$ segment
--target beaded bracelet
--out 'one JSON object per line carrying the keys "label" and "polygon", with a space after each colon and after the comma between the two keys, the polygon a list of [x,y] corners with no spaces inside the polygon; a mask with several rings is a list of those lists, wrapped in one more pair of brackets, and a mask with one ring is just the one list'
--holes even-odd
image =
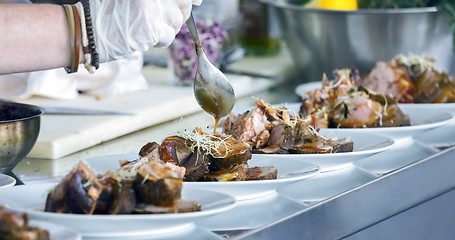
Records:
{"label": "beaded bracelet", "polygon": [[85,60],[85,67],[88,71],[92,73],[99,68],[99,55],[96,49],[96,46],[94,33],[92,23],[89,0],[82,0],[75,4],[80,13],[81,17],[81,22],[84,22],[83,29],[83,37],[82,41],[83,45],[83,49]]}

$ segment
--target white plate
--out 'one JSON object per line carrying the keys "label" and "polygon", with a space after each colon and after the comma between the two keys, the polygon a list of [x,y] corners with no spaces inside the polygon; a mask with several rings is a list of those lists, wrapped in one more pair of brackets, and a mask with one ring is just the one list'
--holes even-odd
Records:
{"label": "white plate", "polygon": [[360,168],[378,177],[379,177],[404,167],[431,156],[440,151],[427,145],[410,138],[398,144],[388,151],[383,153],[378,154],[368,158],[356,162],[355,166]]}
{"label": "white plate", "polygon": [[83,236],[92,237],[103,237],[116,238],[164,234],[170,233],[191,227],[194,221],[203,218],[224,212],[235,207],[236,201],[234,197],[222,193],[200,189],[196,189],[190,186],[184,186],[182,190],[182,197],[186,199],[198,201],[202,207],[202,211],[197,212],[173,214],[107,215],[90,215],[68,214],[44,212],[42,210],[45,204],[47,193],[56,185],[53,183],[44,184],[24,185],[4,189],[0,189],[0,203],[13,210],[27,213],[30,219],[47,221],[68,226],[80,232]]}
{"label": "white plate", "polygon": [[[414,104],[399,104],[402,105],[415,105],[422,108],[422,109],[426,109],[430,108],[437,109],[450,112],[455,113],[455,103],[418,103]],[[306,92],[313,90],[317,88],[321,88],[322,86],[322,82],[318,81],[320,82],[311,82],[298,85],[295,89],[295,93],[299,96],[303,96]]]}
{"label": "white plate", "polygon": [[275,159],[287,161],[294,161],[292,160],[305,161],[317,165],[321,168],[321,172],[327,172],[342,169],[351,166],[356,161],[387,150],[391,148],[395,144],[394,140],[386,137],[364,133],[339,132],[332,129],[321,129],[321,135],[331,138],[350,138],[354,144],[353,152],[348,152],[324,154],[254,154],[254,158],[262,160],[269,159]]}
{"label": "white plate", "polygon": [[[411,126],[393,127],[371,128],[333,128],[334,131],[341,133],[341,132],[364,133],[374,134],[384,136],[395,140],[395,141],[414,136],[435,128],[443,126],[453,121],[454,117],[452,113],[435,108],[428,107],[424,109],[416,104],[399,104],[401,110],[410,117],[411,122]],[[302,103],[284,103],[280,105],[278,104],[275,106],[286,106],[291,111],[298,112]]]}
{"label": "white plate", "polygon": [[[445,125],[422,133],[417,135],[413,136],[414,139],[431,146],[439,148],[445,148],[450,147],[455,145],[455,116],[449,123]],[[425,112],[429,109],[436,109],[446,111],[455,114],[455,103],[448,103],[446,104],[412,104],[412,107],[419,109],[423,112]]]}
{"label": "white plate", "polygon": [[438,109],[438,110],[450,112],[455,114],[455,103],[437,103],[433,104],[429,103],[423,104],[424,103],[414,104],[408,104],[402,103],[404,104],[399,104],[403,106],[408,106],[408,105],[413,107],[423,109],[421,110],[432,109]]}
{"label": "white plate", "polygon": [[347,168],[336,171],[319,174],[319,175],[307,181],[286,186],[277,190],[278,193],[285,195],[289,197],[300,201],[306,204],[311,205],[335,196],[349,190],[369,182],[376,178],[376,177],[354,166],[352,166]]}
{"label": "white plate", "polygon": [[[320,168],[316,165],[302,161],[295,161],[291,164],[276,158],[262,159],[254,157],[248,162],[250,167],[257,166],[273,166],[277,168],[278,172],[278,178],[274,180],[243,181],[225,182],[185,182],[184,186],[204,189],[222,192],[233,196],[238,200],[244,200],[262,197],[271,194],[278,188],[284,185],[305,179],[313,176],[320,172]],[[102,173],[108,170],[115,170],[119,168],[118,160],[125,159],[133,160],[137,158],[137,154],[120,154],[118,155],[114,155],[92,158],[87,160],[88,164],[97,172]]]}
{"label": "white plate", "polygon": [[14,186],[16,184],[16,180],[12,177],[4,174],[0,174],[0,188],[5,188]]}
{"label": "white plate", "polygon": [[48,231],[50,236],[50,239],[61,240],[81,240],[83,236],[73,229],[67,227],[59,224],[44,221],[32,220],[29,223],[30,226],[37,227],[44,229]]}
{"label": "white plate", "polygon": [[320,81],[316,82],[311,82],[298,85],[295,89],[295,93],[299,96],[303,96],[306,92],[313,90],[317,88],[321,88],[322,86],[322,82]]}

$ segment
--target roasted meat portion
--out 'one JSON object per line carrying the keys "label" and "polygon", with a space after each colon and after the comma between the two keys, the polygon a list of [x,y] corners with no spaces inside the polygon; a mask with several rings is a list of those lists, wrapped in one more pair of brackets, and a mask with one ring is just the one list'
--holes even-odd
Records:
{"label": "roasted meat portion", "polygon": [[266,103],[261,99],[256,99],[256,107],[250,110],[240,114],[233,113],[228,116],[223,124],[223,133],[230,135],[236,139],[246,142],[252,147],[254,153],[265,153],[269,154],[276,153],[282,154],[305,153],[320,153],[349,152],[353,150],[353,144],[351,140],[347,139],[331,139],[320,135],[315,129],[311,122],[303,118],[297,113],[291,113],[287,108],[283,107],[276,108]]}
{"label": "roasted meat portion", "polygon": [[103,189],[103,186],[91,168],[84,162],[80,161],[74,169],[68,173],[48,195],[46,200],[45,211],[52,212],[63,213],[86,214],[92,214],[95,210],[97,201],[100,196]]}
{"label": "roasted meat portion", "polygon": [[322,87],[305,93],[302,97],[302,103],[300,113],[303,117],[311,120],[315,128],[366,128],[379,127],[410,126],[410,118],[402,112],[394,98],[384,94],[377,94],[361,85],[361,79],[358,72],[354,69],[343,69],[335,71],[335,80],[329,81],[326,75],[323,76]]}
{"label": "roasted meat portion", "polygon": [[[64,177],[61,181],[48,195],[46,202],[45,211],[64,213],[99,214],[132,214],[157,213],[155,214],[185,212],[193,210],[197,211],[201,210],[200,206],[197,202],[181,199],[182,184],[184,172],[184,168],[171,164],[167,164],[161,161],[150,161],[146,158],[140,158],[133,161],[120,161],[121,167],[115,171],[109,171],[100,175],[95,175],[90,167],[82,161],[68,174]],[[189,202],[192,203],[190,208]]]}
{"label": "roasted meat portion", "polygon": [[[249,143],[235,138],[227,134],[215,132],[209,134],[204,132],[200,128],[196,128],[193,132],[182,132],[166,137],[161,144],[154,142],[148,143],[141,148],[139,152],[140,156],[147,158],[151,161],[161,161],[167,164],[185,168],[184,181],[214,181],[218,182],[235,181],[244,181],[251,180],[250,168],[248,162],[252,156],[252,148]],[[265,175],[263,179],[276,179],[276,174]],[[266,172],[269,167],[264,167]],[[256,167],[259,169],[263,167]]]}
{"label": "roasted meat portion", "polygon": [[140,166],[134,181],[134,187],[138,198],[138,202],[144,204],[160,206],[175,206],[178,199],[181,199],[182,182],[182,178],[169,167],[162,163],[157,161],[150,161]]}
{"label": "roasted meat portion", "polygon": [[168,164],[173,164],[185,168],[184,181],[242,181],[246,180],[248,169],[248,161],[252,155],[252,150],[249,144],[245,142],[237,140],[230,136],[220,133],[212,133],[208,134],[204,132],[198,127],[193,132],[183,132],[166,137],[161,144],[155,143],[149,143],[143,146],[139,152],[140,156],[146,157],[154,161],[162,161]]}
{"label": "roasted meat portion", "polygon": [[24,213],[13,212],[8,210],[1,206],[0,207],[0,239],[5,240],[47,240],[51,238],[48,231],[44,229],[38,227],[30,226],[28,218],[26,214]]}
{"label": "roasted meat portion", "polygon": [[435,60],[424,56],[414,55],[399,55],[387,62],[379,60],[365,78],[362,79],[361,85],[366,88],[379,94],[384,94],[396,99],[401,103],[450,103],[455,102],[455,78],[443,72],[437,70],[434,65]]}
{"label": "roasted meat portion", "polygon": [[132,186],[134,182],[130,179],[123,179],[118,177],[118,175],[112,172],[108,172],[98,177],[100,181],[103,186],[103,190],[99,198],[98,198],[94,214],[127,214],[132,212],[135,208],[137,203],[137,199],[136,194]]}
{"label": "roasted meat portion", "polygon": [[276,179],[277,177],[278,172],[276,168],[272,166],[267,166],[269,167],[253,167],[249,168],[248,175],[248,180],[261,180]]}

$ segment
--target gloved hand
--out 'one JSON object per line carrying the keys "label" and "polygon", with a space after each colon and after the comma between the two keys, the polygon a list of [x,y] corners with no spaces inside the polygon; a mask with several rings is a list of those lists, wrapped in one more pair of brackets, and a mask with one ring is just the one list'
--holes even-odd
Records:
{"label": "gloved hand", "polygon": [[99,54],[100,62],[105,62],[121,58],[126,55],[132,54],[135,51],[146,51],[151,47],[157,46],[162,47],[166,47],[171,44],[181,27],[189,17],[193,5],[200,5],[203,0],[90,0],[90,6],[97,50]]}

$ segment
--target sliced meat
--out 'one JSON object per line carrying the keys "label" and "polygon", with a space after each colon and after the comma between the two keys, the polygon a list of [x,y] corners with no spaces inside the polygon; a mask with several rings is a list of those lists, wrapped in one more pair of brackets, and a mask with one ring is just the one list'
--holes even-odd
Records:
{"label": "sliced meat", "polygon": [[243,164],[241,165],[237,165],[230,169],[225,169],[217,171],[214,171],[206,174],[199,179],[199,181],[208,181],[217,182],[238,181],[245,181],[247,178],[248,165],[247,164]]}
{"label": "sliced meat", "polygon": [[248,169],[247,181],[258,180],[268,180],[277,179],[277,176],[278,172],[276,167],[272,166],[260,166],[262,167],[257,166],[256,167],[252,167]]}
{"label": "sliced meat", "polygon": [[47,196],[45,211],[50,212],[66,213],[85,214],[92,214],[95,209],[97,201],[103,189],[103,186],[95,175],[92,169],[84,162],[80,161],[76,167],[67,175],[62,180]]}
{"label": "sliced meat", "polygon": [[133,184],[133,187],[136,193],[137,201],[139,203],[150,204],[160,206],[173,206],[181,196],[182,182],[183,180],[176,175],[172,170],[164,164],[155,161],[151,161],[146,164],[142,165],[139,169]]}

